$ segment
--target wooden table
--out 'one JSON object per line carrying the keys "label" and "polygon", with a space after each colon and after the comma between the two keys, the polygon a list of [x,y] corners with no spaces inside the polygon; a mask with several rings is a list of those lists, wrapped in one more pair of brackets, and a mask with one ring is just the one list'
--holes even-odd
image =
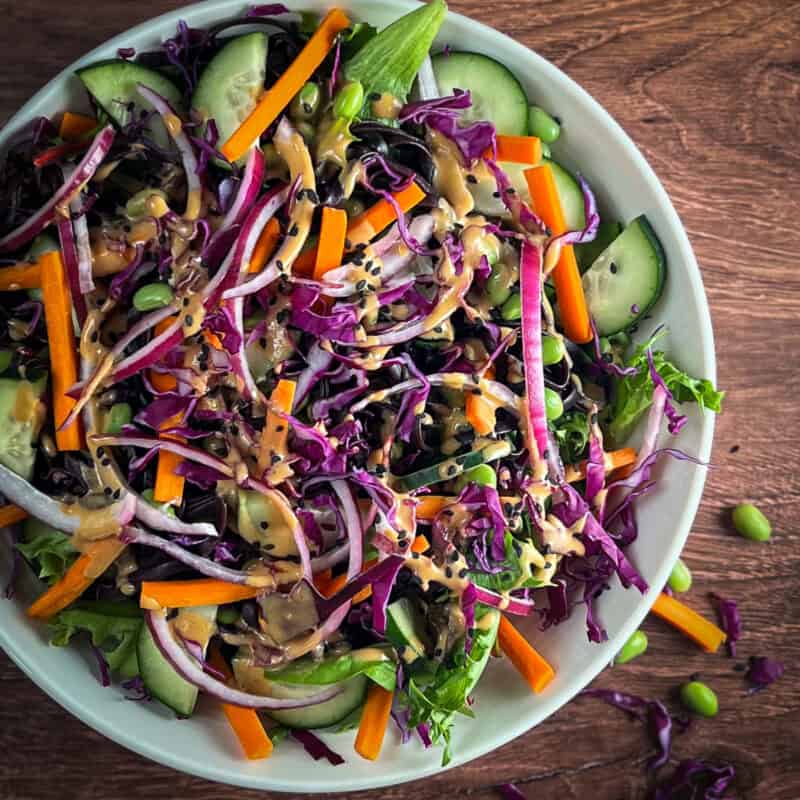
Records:
{"label": "wooden table", "polygon": [[[698,723],[676,741],[676,756],[714,757],[735,763],[738,773],[737,796],[757,800],[800,799],[800,693],[795,675],[800,658],[800,543],[797,532],[800,492],[800,359],[800,237],[796,234],[800,212],[800,3],[776,0],[563,0],[559,2],[452,0],[452,7],[503,30],[555,62],[596,97],[629,132],[659,174],[684,221],[702,268],[716,329],[720,385],[729,392],[718,426],[708,485],[685,556],[695,575],[689,604],[709,615],[708,591],[738,599],[745,624],[739,662],[756,653],[784,660],[790,672],[765,693],[748,697],[732,660],[705,655],[658,620],[645,623],[651,646],[645,658],[603,674],[595,683],[662,699],[695,671],[719,690],[721,710],[715,721]],[[145,796],[164,798],[265,798],[266,794],[230,789],[173,772],[120,748],[69,716],[0,654],[0,799],[5,800],[91,800]],[[596,701],[573,702],[536,729],[489,756],[421,783],[364,794],[365,798],[497,797],[495,785],[512,780],[530,797],[605,800],[642,797],[646,786],[641,763],[650,750],[641,727]],[[50,0],[2,3],[4,68],[0,74],[0,121],[68,63],[111,36],[179,4],[165,0],[54,3]],[[744,498],[756,502],[770,516],[776,532],[770,544],[750,543],[730,533],[729,508]]]}

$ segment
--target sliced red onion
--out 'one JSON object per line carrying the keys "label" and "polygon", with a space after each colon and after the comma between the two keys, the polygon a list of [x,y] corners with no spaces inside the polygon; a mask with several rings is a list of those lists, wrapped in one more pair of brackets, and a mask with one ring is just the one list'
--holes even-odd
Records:
{"label": "sliced red onion", "polygon": [[216,669],[206,660],[203,646],[197,641],[184,637],[181,633],[176,631],[179,640],[184,648],[201,668],[205,673],[218,680],[224,681],[226,678],[225,674]]}
{"label": "sliced red onion", "polygon": [[251,694],[234,689],[206,674],[202,668],[196,664],[185,650],[175,641],[164,611],[146,611],[145,620],[156,644],[164,657],[183,678],[205,692],[228,704],[246,708],[281,709],[300,708],[315,705],[336,697],[342,690],[337,685],[307,697],[292,699],[279,699]]}
{"label": "sliced red onion", "polygon": [[332,353],[322,348],[316,340],[309,350],[306,367],[300,374],[297,380],[293,406],[293,410],[299,408],[306,396],[322,377],[329,367],[333,359]]}
{"label": "sliced red onion", "polygon": [[340,545],[330,550],[322,555],[311,559],[311,566],[313,574],[317,574],[335,566],[347,559],[350,551],[350,542],[346,541]]}
{"label": "sliced red onion", "polygon": [[513,219],[522,229],[534,234],[540,234],[548,229],[545,224],[521,199],[515,190],[509,178],[494,160],[485,158],[485,162],[494,176],[502,199]]}
{"label": "sliced red onion", "polygon": [[351,580],[361,573],[363,562],[363,533],[360,514],[351,490],[346,481],[340,480],[331,481],[331,487],[337,495],[342,509],[347,535],[350,543],[349,552],[350,556],[347,573],[347,581]]}
{"label": "sliced red onion", "polygon": [[113,381],[119,382],[139,373],[158,362],[175,347],[179,345],[184,339],[182,318],[178,318],[165,330],[154,338],[135,353],[119,362],[114,369],[111,376]]}
{"label": "sliced red onion", "polygon": [[262,231],[269,221],[286,202],[289,191],[287,187],[279,185],[267,192],[248,213],[237,238],[234,248],[229,253],[222,265],[203,291],[206,308],[214,307],[227,289],[235,286],[246,272],[254,250]]}
{"label": "sliced red onion", "polygon": [[82,203],[79,196],[70,203],[70,209],[75,216],[73,222],[73,227],[75,234],[78,257],[78,273],[80,294],[86,294],[95,290],[92,271],[93,258],[89,236],[89,232],[85,214],[81,212]]}
{"label": "sliced red onion", "polygon": [[[0,492],[7,501],[16,505],[25,510],[29,515],[62,532],[71,534],[77,532],[85,516],[90,516],[92,512],[87,510],[84,515],[67,513],[64,505],[38,490],[23,478],[0,464]],[[105,508],[97,509],[98,514],[109,515],[109,520],[114,520],[114,525],[109,526],[109,534],[115,534],[133,518],[135,510],[135,497],[126,493],[119,501]]]}
{"label": "sliced red onion", "polygon": [[522,246],[520,277],[522,314],[522,340],[525,374],[529,445],[534,471],[537,462],[544,458],[549,451],[544,385],[544,374],[542,356],[541,305],[542,299],[542,254],[539,248],[526,241]]}
{"label": "sliced red onion", "polygon": [[82,160],[69,178],[53,195],[48,202],[30,217],[23,224],[0,239],[0,253],[17,250],[37,236],[43,229],[54,222],[58,214],[63,212],[73,197],[93,176],[109,152],[115,136],[113,126],[109,125],[98,132]]}
{"label": "sliced red onion", "polygon": [[[138,84],[137,90],[141,96],[155,108],[161,116],[169,133],[180,153],[186,177],[187,187],[187,210],[185,215],[187,219],[193,219],[197,216],[192,207],[195,201],[199,212],[202,185],[197,172],[197,161],[190,141],[183,128],[183,124],[173,108],[166,99],[143,84]],[[174,124],[177,119],[180,125]]]}
{"label": "sliced red onion", "polygon": [[244,328],[244,297],[238,297],[231,301],[224,301],[232,305],[234,324],[239,335],[239,349],[230,359],[234,371],[243,380],[243,398],[248,401],[257,401],[264,405],[268,402],[258,387],[249,365],[246,350],[247,346]]}
{"label": "sliced red onion", "polygon": [[523,616],[529,615],[533,612],[535,605],[533,601],[513,597],[509,595],[501,595],[489,590],[475,585],[477,596],[477,601],[512,614]]}
{"label": "sliced red onion", "polygon": [[87,311],[85,299],[80,290],[80,261],[72,223],[69,218],[62,218],[57,225],[65,272],[70,290],[70,294],[76,313],[79,325],[82,327],[86,319]]}
{"label": "sliced red onion", "polygon": [[258,587],[272,588],[274,584],[272,577],[234,570],[221,565],[216,562],[190,552],[174,542],[147,532],[137,527],[128,525],[124,527],[123,531],[120,535],[121,541],[150,547],[161,551],[178,561],[204,575],[230,583]]}
{"label": "sliced red onion", "polygon": [[222,222],[207,246],[206,259],[212,265],[221,259],[220,253],[221,249],[220,242],[224,240],[226,232],[236,225],[240,225],[255,202],[260,191],[264,175],[265,161],[262,150],[258,146],[250,149],[245,167],[236,197],[225,215]]}
{"label": "sliced red onion", "polygon": [[155,530],[169,533],[201,537],[218,537],[219,533],[211,523],[188,523],[167,514],[150,504],[142,497],[136,495],[136,502],[135,515],[136,519]]}

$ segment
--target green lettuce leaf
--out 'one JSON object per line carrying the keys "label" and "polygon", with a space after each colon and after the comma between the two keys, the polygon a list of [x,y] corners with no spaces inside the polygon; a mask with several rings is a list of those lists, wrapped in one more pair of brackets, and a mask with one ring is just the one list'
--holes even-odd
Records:
{"label": "green lettuce leaf", "polygon": [[89,632],[93,646],[101,649],[110,669],[127,679],[139,674],[136,652],[136,643],[143,620],[139,608],[132,603],[121,603],[85,602],[61,612],[50,621],[50,644],[57,646],[67,646],[75,635],[81,632]]}
{"label": "green lettuce leaf", "polygon": [[452,754],[450,747],[452,728],[458,714],[470,717],[475,716],[467,702],[486,666],[496,639],[500,615],[496,611],[483,608],[479,622],[488,614],[492,615],[487,624],[480,624],[473,634],[471,652],[467,653],[463,647],[456,646],[447,660],[438,667],[435,672],[409,678],[401,700],[410,712],[409,724],[412,728],[424,723],[429,726],[432,743],[443,745],[442,767],[451,761]]}
{"label": "green lettuce leaf", "polygon": [[565,464],[574,464],[584,458],[590,435],[589,422],[587,414],[579,410],[575,409],[566,412],[557,420],[549,424],[558,444],[561,457]]}
{"label": "green lettuce leaf", "polygon": [[71,544],[70,538],[61,532],[56,530],[33,518],[29,518],[23,525],[23,541],[18,543],[16,547],[29,563],[38,565],[38,577],[52,584],[58,581],[76,559],[78,554]]}
{"label": "green lettuce leaf", "polygon": [[300,659],[276,670],[269,670],[265,673],[269,680],[284,683],[316,685],[321,686],[341,682],[362,674],[389,691],[394,691],[396,684],[396,674],[397,664],[391,654],[391,647],[371,647],[334,656],[329,656],[319,661],[308,658]]}
{"label": "green lettuce leaf", "polygon": [[505,559],[505,567],[502,572],[491,574],[475,571],[470,573],[470,581],[479,586],[500,593],[508,591],[514,588],[537,588],[541,586],[541,582],[529,576],[523,583],[518,585],[523,569],[519,556],[515,547],[515,540],[510,532],[506,532],[504,537]]}
{"label": "green lettuce leaf", "polygon": [[367,99],[365,110],[370,108],[369,95],[387,93],[397,98],[400,102],[405,103],[415,78],[446,16],[447,6],[444,0],[433,0],[425,5],[405,15],[368,40],[354,55],[345,62],[344,71],[347,81],[361,81]]}
{"label": "green lettuce leaf", "polygon": [[[629,435],[637,422],[651,406],[655,387],[648,368],[647,352],[666,331],[659,331],[647,342],[639,346],[627,361],[625,366],[639,369],[637,374],[618,380],[607,427],[611,437],[617,445],[622,444]],[[667,359],[663,351],[653,351],[654,366],[677,402],[696,402],[702,408],[720,413],[724,392],[718,392],[709,380],[693,378]]]}

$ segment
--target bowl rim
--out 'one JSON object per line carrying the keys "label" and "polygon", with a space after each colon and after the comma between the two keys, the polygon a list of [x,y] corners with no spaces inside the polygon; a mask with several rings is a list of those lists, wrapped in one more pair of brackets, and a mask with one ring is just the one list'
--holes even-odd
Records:
{"label": "bowl rim", "polygon": [[[716,358],[711,316],[699,266],[684,227],[667,193],[653,169],[630,137],[609,112],[571,77],[535,51],[498,30],[450,9],[447,15],[486,39],[496,39],[503,47],[507,60],[528,65],[544,78],[560,83],[603,118],[610,132],[620,140],[639,177],[648,184],[665,212],[668,226],[676,238],[679,250],[676,255],[685,262],[689,282],[686,290],[692,294],[699,309],[698,323],[704,352],[702,374],[712,382],[716,381]],[[258,774],[239,768],[233,761],[230,767],[218,768],[198,758],[191,764],[161,750],[136,734],[108,722],[91,707],[75,700],[67,690],[22,648],[17,648],[5,629],[0,625],[0,645],[18,667],[40,688],[72,715],[113,741],[146,758],[176,770],[221,783],[256,789],[286,792],[329,792],[329,787],[270,779],[269,772]],[[385,778],[379,772],[364,778],[343,776],[332,791],[361,791],[421,779],[479,758],[524,734],[569,702],[606,667],[605,661],[597,658],[573,676],[559,692],[542,696],[533,722],[527,714],[511,720],[503,733],[455,753],[447,767],[440,766],[437,752],[422,768],[407,769],[403,774]],[[79,67],[128,44],[131,38],[161,32],[180,21],[216,11],[221,14],[247,5],[246,0],[203,0],[150,18],[108,39],[63,69],[32,96],[8,120],[0,132],[0,148],[4,147],[19,126],[30,119],[29,109],[39,103],[52,89],[53,85],[66,82]],[[637,598],[636,608],[609,641],[617,650],[641,624],[684,546],[699,505],[706,479],[706,470],[700,470],[692,477],[682,513],[675,522],[671,546],[647,593]],[[715,424],[714,414],[704,413],[697,442],[698,457],[703,463],[709,460]],[[381,10],[395,10],[398,15],[421,5],[417,0],[380,0]],[[329,1],[323,5],[349,7],[349,0],[336,4]],[[300,0],[289,0],[288,6],[304,7]]]}

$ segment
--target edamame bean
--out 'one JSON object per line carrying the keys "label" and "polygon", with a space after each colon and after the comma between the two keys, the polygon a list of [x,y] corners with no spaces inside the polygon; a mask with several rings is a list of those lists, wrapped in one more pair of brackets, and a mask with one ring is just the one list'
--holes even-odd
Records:
{"label": "edamame bean", "polygon": [[736,530],[742,537],[755,541],[769,541],[772,531],[770,522],[764,514],[753,504],[740,504],[733,510],[733,523]]}
{"label": "edamame bean", "polygon": [[636,630],[623,646],[617,655],[614,660],[616,664],[623,664],[627,663],[645,652],[648,646],[648,640],[646,634],[640,630]]}
{"label": "edamame bean", "polygon": [[486,283],[486,295],[492,307],[501,307],[510,297],[512,291],[507,272],[502,265],[494,265],[492,269],[491,273]]}
{"label": "edamame bean", "polygon": [[531,136],[538,137],[544,144],[551,144],[559,138],[560,134],[560,125],[552,116],[538,106],[531,106],[529,110],[529,132]]}
{"label": "edamame bean", "polygon": [[564,356],[564,347],[560,338],[547,335],[542,338],[542,354],[543,364],[546,366],[554,365],[561,362]]}
{"label": "edamame bean", "polygon": [[171,303],[173,299],[173,293],[171,288],[165,283],[154,283],[141,286],[134,295],[133,304],[136,309],[142,312],[152,311],[165,307]]}
{"label": "edamame bean", "polygon": [[674,591],[678,593],[683,593],[689,591],[692,583],[692,576],[690,570],[683,561],[679,558],[674,565],[669,577],[668,582],[669,587]]}
{"label": "edamame bean", "polygon": [[150,203],[150,199],[155,196],[160,198],[166,202],[167,196],[165,192],[159,189],[149,188],[145,188],[133,195],[127,202],[125,207],[126,215],[131,219],[140,219],[149,216],[148,210]]}
{"label": "edamame bean", "polygon": [[114,435],[120,434],[124,426],[130,424],[132,417],[132,409],[129,403],[115,403],[109,410],[106,418],[105,429],[105,433]]}
{"label": "edamame bean", "polygon": [[501,308],[501,317],[507,321],[516,321],[521,319],[522,312],[521,305],[521,298],[519,294],[515,293],[510,296],[503,304]]}
{"label": "edamame bean", "polygon": [[495,470],[488,464],[481,464],[466,471],[456,480],[455,487],[456,491],[460,492],[470,483],[475,483],[481,486],[497,488],[497,476]]}
{"label": "edamame bean", "polygon": [[717,697],[714,691],[704,683],[697,681],[691,681],[682,686],[680,692],[680,698],[682,703],[689,711],[705,717],[714,717],[718,712],[719,706]]}
{"label": "edamame bean", "polygon": [[545,400],[546,416],[549,421],[554,421],[558,419],[563,415],[564,411],[563,403],[559,394],[548,387],[545,387]]}
{"label": "edamame bean", "polygon": [[321,98],[321,92],[319,86],[313,82],[307,82],[293,100],[290,107],[290,115],[297,120],[311,120],[319,109]]}
{"label": "edamame bean", "polygon": [[9,350],[0,350],[0,373],[5,372],[10,365],[13,358],[13,353]]}
{"label": "edamame bean", "polygon": [[219,607],[217,611],[217,621],[222,624],[227,625],[235,624],[238,620],[240,616],[239,612],[235,606],[229,605]]}
{"label": "edamame bean", "polygon": [[336,95],[333,108],[334,116],[340,119],[353,120],[360,112],[364,103],[364,90],[362,84],[358,81],[350,81],[343,86]]}

